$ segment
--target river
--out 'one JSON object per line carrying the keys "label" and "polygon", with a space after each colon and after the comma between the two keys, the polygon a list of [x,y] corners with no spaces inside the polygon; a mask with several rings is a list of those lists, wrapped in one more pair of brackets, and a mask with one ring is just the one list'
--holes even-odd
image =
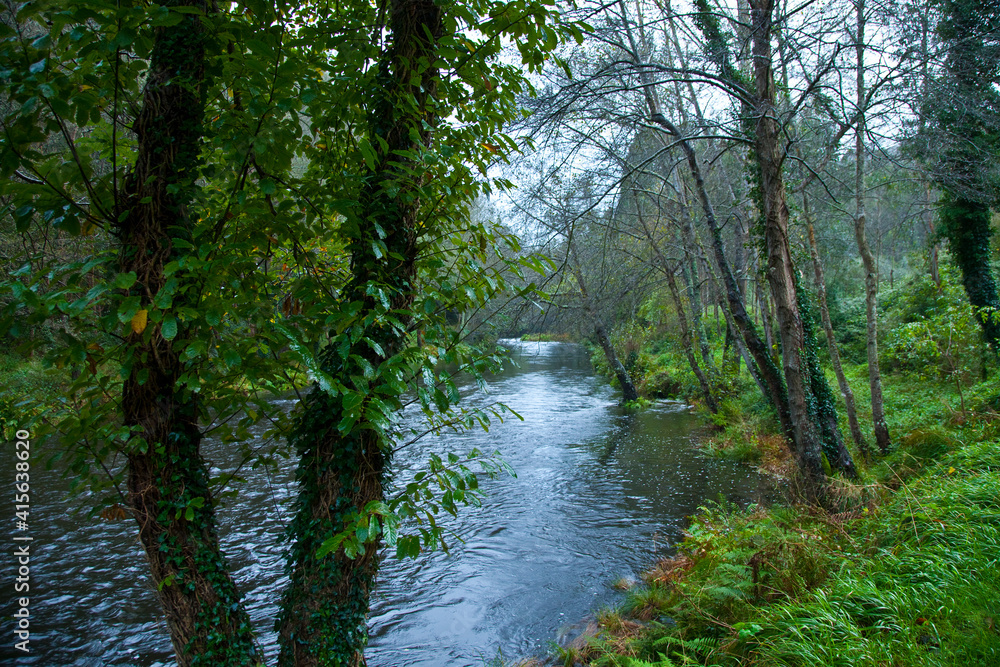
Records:
{"label": "river", "polygon": [[[489,396],[464,388],[469,403],[502,401],[525,419],[509,418],[489,430],[431,436],[400,452],[395,464],[397,478],[405,482],[432,451],[500,450],[517,474],[482,481],[486,497],[481,508],[467,508],[445,523],[463,539],[452,543],[449,554],[439,552],[402,562],[386,556],[372,603],[368,656],[370,667],[477,667],[501,653],[508,659],[547,653],[554,642],[596,609],[613,604],[623,596],[611,583],[622,577],[634,578],[680,539],[685,519],[707,500],[721,496],[743,504],[757,499],[768,485],[757,473],[743,465],[706,458],[691,444],[700,426],[685,404],[665,401],[631,415],[617,405],[618,395],[592,369],[585,349],[575,344],[506,342],[515,364],[489,382]],[[66,499],[67,481],[54,471],[44,471],[37,455],[32,467],[32,654],[12,654],[10,632],[0,648],[3,665],[160,667],[173,664],[169,640],[131,521],[107,522],[70,511],[80,503]],[[220,508],[220,533],[234,573],[269,657],[276,653],[272,620],[284,581],[279,543],[294,491],[291,472],[271,476],[248,470],[238,506]],[[218,443],[206,442],[207,458],[224,470],[233,464]],[[11,557],[2,558],[7,600],[12,594]],[[404,422],[417,423],[416,407],[403,413]],[[289,410],[295,403],[284,399],[278,406]]]}

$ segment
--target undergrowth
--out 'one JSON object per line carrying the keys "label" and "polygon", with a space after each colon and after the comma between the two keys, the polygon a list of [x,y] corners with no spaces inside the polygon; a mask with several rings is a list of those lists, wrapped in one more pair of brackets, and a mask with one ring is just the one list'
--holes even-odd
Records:
{"label": "undergrowth", "polygon": [[[961,407],[952,380],[892,376],[885,387],[896,447],[890,455],[863,468],[859,481],[832,480],[826,511],[798,505],[741,508],[724,502],[706,504],[693,519],[675,555],[660,562],[645,575],[645,585],[632,590],[622,608],[600,615],[600,630],[572,658],[581,664],[605,667],[772,665],[814,666],[1000,665],[1000,428],[1000,381],[995,378],[964,387]],[[763,459],[764,454],[750,452],[775,434],[775,421],[748,391],[723,402],[709,450],[720,456]]]}

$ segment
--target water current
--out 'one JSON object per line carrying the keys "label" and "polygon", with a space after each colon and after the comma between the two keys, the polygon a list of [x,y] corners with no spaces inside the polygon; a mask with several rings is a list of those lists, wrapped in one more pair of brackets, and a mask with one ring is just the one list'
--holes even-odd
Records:
{"label": "water current", "polygon": [[[402,562],[387,554],[372,603],[368,657],[370,667],[476,667],[501,654],[508,659],[546,653],[593,611],[622,599],[612,582],[622,577],[634,578],[681,539],[685,518],[707,501],[721,496],[743,504],[758,499],[768,484],[756,473],[743,465],[706,458],[692,444],[700,425],[685,404],[665,401],[631,415],[616,404],[620,396],[593,372],[585,349],[574,344],[503,341],[512,351],[513,365],[488,381],[488,396],[471,385],[463,390],[469,403],[505,402],[522,416],[482,430],[428,437],[401,451],[395,460],[396,478],[406,482],[433,451],[499,450],[518,475],[483,480],[484,506],[465,509],[445,523],[462,541],[451,540],[450,549]],[[0,660],[3,665],[166,667],[173,664],[170,643],[132,522],[92,519],[70,511],[80,501],[67,499],[68,482],[57,470],[45,471],[37,455],[32,466],[32,652],[28,655],[12,653],[12,632],[3,632]],[[220,533],[235,576],[268,656],[277,654],[272,623],[283,584],[281,536],[294,492],[292,470],[270,476],[261,469],[246,471],[239,504],[220,508]],[[236,464],[226,450],[210,440],[206,444],[207,459],[224,471]],[[2,579],[8,601],[13,597],[11,557],[2,557]],[[417,423],[419,409],[404,411],[403,422]],[[282,398],[276,405],[292,410],[295,401]],[[11,628],[12,599],[3,624]],[[14,468],[4,448],[4,471]]]}

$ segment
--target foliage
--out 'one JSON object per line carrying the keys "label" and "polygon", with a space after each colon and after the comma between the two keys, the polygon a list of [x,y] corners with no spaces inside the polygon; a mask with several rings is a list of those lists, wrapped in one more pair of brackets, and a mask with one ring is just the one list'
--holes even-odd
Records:
{"label": "foliage", "polygon": [[919,378],[949,378],[961,385],[977,374],[982,368],[981,338],[975,312],[954,281],[954,272],[942,269],[940,287],[926,276],[915,277],[903,288],[886,300],[887,316],[892,323],[884,334],[883,359],[888,368],[906,371]]}
{"label": "foliage", "polygon": [[898,450],[872,468],[863,484],[842,484],[831,491],[841,506],[835,514],[798,506],[751,507],[743,509],[722,501],[704,506],[693,519],[675,556],[662,561],[645,575],[647,586],[632,590],[620,613],[643,623],[643,630],[615,636],[610,628],[590,644],[587,665],[659,664],[742,665],[803,664],[874,665],[881,664],[946,665],[993,664],[1000,656],[1000,638],[996,625],[1000,576],[993,564],[1000,545],[1000,467],[996,464],[1000,445],[992,402],[999,386],[994,378],[968,388],[968,418],[953,421],[941,403],[922,406],[933,395],[958,392],[934,379],[907,383],[905,376],[886,385],[896,430],[902,433]]}

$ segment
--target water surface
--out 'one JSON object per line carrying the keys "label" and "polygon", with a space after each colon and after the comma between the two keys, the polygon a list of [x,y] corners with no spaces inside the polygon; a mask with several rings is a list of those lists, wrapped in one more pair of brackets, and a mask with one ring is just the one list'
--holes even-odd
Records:
{"label": "water surface", "polygon": [[[635,577],[679,540],[686,516],[719,494],[740,503],[757,499],[765,483],[746,466],[704,458],[691,444],[699,425],[684,404],[663,402],[636,414],[626,414],[616,403],[619,395],[593,374],[585,349],[573,344],[508,342],[517,365],[489,380],[489,396],[465,387],[468,403],[506,402],[524,418],[493,425],[489,432],[448,433],[424,440],[398,453],[396,478],[405,483],[433,451],[500,450],[518,476],[482,480],[486,497],[482,508],[467,508],[445,523],[463,539],[451,543],[450,553],[427,554],[413,561],[386,557],[372,603],[370,667],[461,667],[480,664],[501,652],[508,658],[545,654],[556,639],[594,610],[622,598],[611,585],[618,577]],[[54,472],[44,473],[37,451],[33,465],[32,546],[32,655],[14,656],[16,665],[146,665],[172,665],[170,644],[132,523],[92,520],[69,513],[65,482]],[[220,533],[232,567],[269,657],[277,653],[272,625],[283,582],[280,536],[288,519],[294,489],[291,470],[276,476],[248,469],[239,505],[220,509]],[[217,443],[206,443],[207,458],[224,471],[236,464]],[[3,581],[10,600],[11,558],[4,557]],[[421,416],[415,405],[403,414],[404,421],[415,425]],[[11,642],[3,641],[0,658],[9,656]],[[284,399],[276,404],[287,411],[295,402]],[[14,470],[5,450],[4,471]]]}

